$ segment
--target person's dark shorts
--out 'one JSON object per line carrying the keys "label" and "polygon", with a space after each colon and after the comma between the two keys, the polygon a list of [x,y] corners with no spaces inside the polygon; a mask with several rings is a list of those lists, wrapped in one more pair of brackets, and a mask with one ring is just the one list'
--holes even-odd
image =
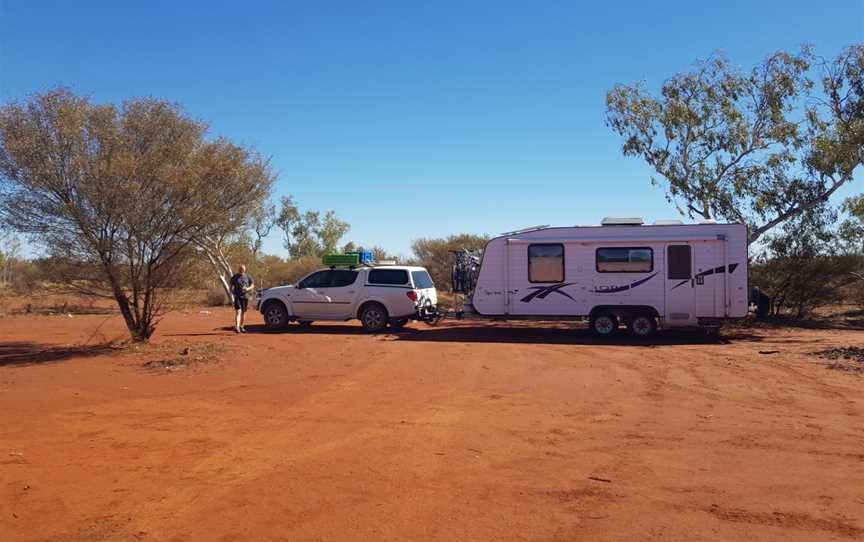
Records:
{"label": "person's dark shorts", "polygon": [[244,312],[247,311],[248,305],[248,298],[235,296],[233,305],[235,310],[240,310]]}

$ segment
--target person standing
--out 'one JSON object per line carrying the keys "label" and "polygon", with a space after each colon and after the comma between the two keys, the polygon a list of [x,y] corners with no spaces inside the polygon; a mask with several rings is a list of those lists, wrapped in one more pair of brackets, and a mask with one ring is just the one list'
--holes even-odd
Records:
{"label": "person standing", "polygon": [[248,293],[254,290],[254,282],[252,277],[246,273],[246,266],[242,264],[238,268],[238,272],[231,277],[230,283],[231,289],[234,299],[233,305],[235,310],[235,333],[245,333],[245,316],[248,306]]}

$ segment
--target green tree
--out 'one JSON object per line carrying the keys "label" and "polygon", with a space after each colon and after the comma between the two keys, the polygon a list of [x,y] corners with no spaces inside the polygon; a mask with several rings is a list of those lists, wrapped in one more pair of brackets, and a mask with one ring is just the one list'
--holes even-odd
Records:
{"label": "green tree", "polygon": [[813,81],[809,75],[815,59],[807,48],[797,55],[779,51],[746,73],[733,68],[721,53],[697,64],[693,71],[675,75],[664,83],[657,97],[645,91],[642,85],[616,85],[607,95],[607,124],[624,139],[622,150],[626,156],[641,156],[664,180],[668,198],[684,215],[748,223],[751,243],[779,224],[825,203],[838,188],[852,181],[854,172],[864,161],[862,154],[864,106],[864,44],[847,48],[833,61],[820,63],[822,95],[812,97]]}
{"label": "green tree", "polygon": [[849,252],[858,253],[864,255],[864,194],[856,196],[850,197],[845,200],[842,207],[847,216],[840,225],[840,237],[844,242]]}
{"label": "green tree", "polygon": [[751,283],[763,289],[773,299],[773,313],[778,314],[787,312],[798,318],[806,316],[816,308],[827,304],[839,302],[843,296],[844,288],[853,281],[852,274],[860,263],[860,255],[844,252],[841,248],[836,227],[837,213],[823,204],[806,214],[797,216],[766,236],[751,271]]}
{"label": "green tree", "polygon": [[299,258],[311,256],[319,257],[325,254],[336,252],[340,240],[346,234],[350,227],[348,223],[339,219],[334,211],[328,211],[322,216],[319,211],[307,211],[301,213],[292,197],[282,197],[281,209],[275,222],[282,231],[284,238],[284,245],[292,258]]}
{"label": "green tree", "polygon": [[858,257],[858,266],[849,272],[857,283],[858,299],[864,301],[864,194],[850,197],[845,200],[842,209],[847,214],[840,226],[839,237],[843,243],[847,255],[853,255]]}
{"label": "green tree", "polygon": [[119,107],[112,104],[95,104],[62,88],[0,107],[0,218],[8,226],[36,240],[59,262],[67,262],[68,283],[87,293],[115,299],[133,340],[147,341],[154,332],[165,305],[166,289],[181,285],[197,258],[194,241],[220,235],[240,220],[242,205],[259,194],[250,192],[250,185],[265,193],[273,180],[266,160],[251,151],[221,138],[205,140],[206,126],[184,114],[178,106],[155,99],[129,100]]}

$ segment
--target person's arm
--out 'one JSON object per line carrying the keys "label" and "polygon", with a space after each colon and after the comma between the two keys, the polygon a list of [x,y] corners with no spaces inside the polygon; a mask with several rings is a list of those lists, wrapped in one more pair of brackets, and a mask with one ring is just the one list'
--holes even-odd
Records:
{"label": "person's arm", "polygon": [[246,292],[254,290],[255,285],[254,283],[254,279],[250,276],[249,275],[250,285],[246,288],[245,289]]}

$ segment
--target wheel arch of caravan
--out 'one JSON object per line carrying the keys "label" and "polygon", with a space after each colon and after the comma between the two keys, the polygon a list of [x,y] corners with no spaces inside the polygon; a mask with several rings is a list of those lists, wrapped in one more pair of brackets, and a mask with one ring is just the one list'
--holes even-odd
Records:
{"label": "wheel arch of caravan", "polygon": [[661,314],[656,307],[649,305],[613,305],[605,304],[595,306],[590,310],[588,316],[590,320],[601,314],[610,314],[624,320],[627,320],[639,315],[645,315],[660,319]]}

